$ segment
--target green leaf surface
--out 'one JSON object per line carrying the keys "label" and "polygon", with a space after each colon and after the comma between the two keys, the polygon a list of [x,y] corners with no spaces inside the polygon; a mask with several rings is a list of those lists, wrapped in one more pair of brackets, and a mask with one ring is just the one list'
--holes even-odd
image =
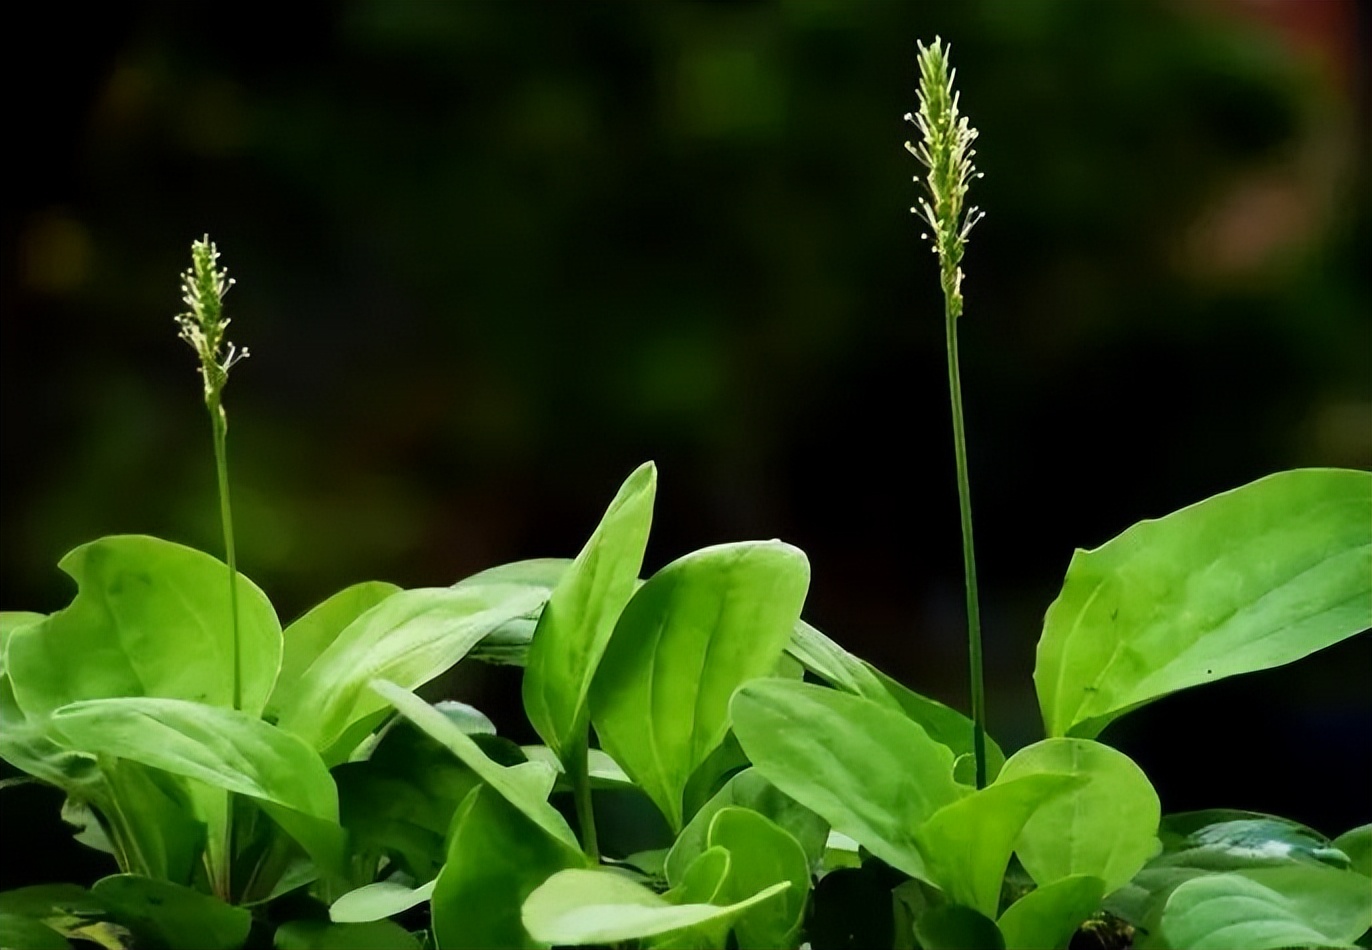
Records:
{"label": "green leaf surface", "polygon": [[[0,918],[26,918],[65,938],[89,940],[117,950],[121,950],[127,943],[115,926],[101,919],[108,916],[108,909],[84,888],[73,884],[47,884],[28,886],[0,893]],[[12,933],[0,921],[0,947],[59,946],[47,932],[20,924]]]}
{"label": "green leaf surface", "polygon": [[522,915],[525,927],[536,940],[560,946],[594,945],[641,939],[733,918],[744,911],[785,891],[789,885],[778,883],[740,902],[725,906],[705,904],[672,904],[661,896],[613,871],[582,869],[572,869],[556,873],[525,899]]}
{"label": "green leaf surface", "polygon": [[273,714],[279,708],[282,696],[294,689],[305,672],[340,634],[361,615],[402,589],[387,582],[374,581],[355,584],[336,593],[311,609],[284,630],[281,669],[273,692],[267,704],[267,710]]}
{"label": "green leaf surface", "polygon": [[1007,942],[994,921],[972,908],[955,904],[946,904],[931,908],[917,918],[914,925],[915,934],[924,950],[1004,950]]}
{"label": "green leaf surface", "polygon": [[1161,847],[1157,835],[1161,813],[1158,795],[1142,770],[1127,756],[1110,747],[1088,739],[1060,738],[1044,740],[1018,751],[1006,764],[1001,775],[1007,779],[1038,773],[1070,774],[1081,777],[1082,784],[1039,809],[1024,825],[1016,850],[1024,867],[1040,887],[1073,875],[1090,875],[1104,880],[1106,894],[1127,883]]}
{"label": "green leaf surface", "polygon": [[20,611],[0,611],[0,677],[5,676],[7,671],[5,660],[6,647],[10,634],[16,630],[36,624],[46,619],[47,615],[32,612]]}
{"label": "green leaf surface", "polygon": [[1158,832],[1164,849],[1128,882],[1106,899],[1105,906],[1111,913],[1138,926],[1151,926],[1173,890],[1185,881],[1217,872],[1231,871],[1244,874],[1291,867],[1310,867],[1340,871],[1349,869],[1349,857],[1320,833],[1292,820],[1252,812],[1221,809],[1172,814],[1163,818]]}
{"label": "green leaf surface", "polygon": [[414,888],[384,880],[344,893],[330,907],[330,919],[337,923],[361,923],[384,919],[400,913],[430,899],[435,889],[436,879]]}
{"label": "green leaf surface", "polygon": [[[837,689],[903,712],[922,727],[933,739],[946,745],[958,756],[974,754],[974,725],[971,719],[948,706],[918,694],[846,650],[816,628],[802,620],[797,622],[787,652],[800,662],[805,669]],[[987,735],[986,744],[988,780],[994,780],[1004,760],[1004,754],[996,743]]]}
{"label": "green leaf surface", "polygon": [[1332,846],[1345,854],[1350,859],[1350,868],[1365,876],[1372,877],[1372,824],[1365,824],[1342,834],[1332,842]]}
{"label": "green leaf surface", "polygon": [[695,814],[677,838],[667,856],[664,868],[667,880],[675,886],[700,854],[706,850],[710,825],[715,815],[726,806],[737,806],[749,809],[771,820],[791,835],[801,846],[811,867],[823,857],[829,829],[828,823],[812,811],[778,789],[756,770],[749,768],[732,776],[721,790]]}
{"label": "green leaf surface", "polygon": [[100,879],[92,888],[92,895],[109,908],[114,918],[138,937],[141,943],[168,948],[203,948],[207,950],[235,950],[246,941],[252,922],[251,912],[185,886],[130,874],[120,874]]}
{"label": "green leaf surface", "polygon": [[563,761],[579,757],[585,744],[588,720],[587,699],[591,683],[621,613],[636,588],[649,533],[656,490],[656,467],[650,462],[639,467],[624,482],[587,543],[557,584],[543,609],[528,654],[522,689],[525,712],[538,734]]}
{"label": "green leaf surface", "polygon": [[590,695],[592,718],[602,746],[657,804],[675,833],[684,825],[683,792],[693,772],[723,740],[729,728],[729,699],[740,683],[772,673],[801,611],[809,581],[809,565],[802,551],[779,541],[720,545],[696,551],[666,566],[639,588],[622,613],[593,682]]}
{"label": "green leaf surface", "polygon": [[372,684],[372,689],[418,727],[449,750],[496,792],[552,837],[575,849],[580,849],[577,840],[564,819],[546,800],[546,796],[540,797],[527,779],[521,779],[514,769],[498,765],[487,756],[474,741],[448,719],[417,696],[389,682],[377,681]]}
{"label": "green leaf surface", "polygon": [[706,903],[722,903],[720,898],[732,861],[728,848],[716,846],[697,853],[690,864],[680,875],[677,884],[663,896],[670,902],[677,904]]}
{"label": "green leaf surface", "polygon": [[1027,821],[1040,810],[1084,781],[1077,776],[1043,773],[1009,777],[1003,772],[997,782],[940,808],[916,830],[915,840],[926,861],[926,871],[918,876],[940,887],[953,903],[967,906],[992,919],[998,912],[1002,881],[1016,842]]}
{"label": "green leaf surface", "polygon": [[507,800],[486,787],[474,789],[454,814],[447,861],[435,885],[432,903],[434,933],[439,948],[533,948],[540,944],[527,932],[521,918],[522,903],[542,883],[563,869],[584,867],[585,859],[574,840],[570,843],[547,833]]}
{"label": "green leaf surface", "polygon": [[[221,792],[214,801],[213,790],[203,786],[200,794],[192,793],[190,783],[165,771],[130,759],[101,754],[98,759],[108,794],[95,801],[107,821],[115,853],[123,859],[125,869],[174,883],[190,884],[208,843],[210,821],[221,831],[227,814],[227,801]],[[209,856],[212,862],[222,861],[224,854],[218,848]]]}
{"label": "green leaf surface", "polygon": [[818,686],[779,680],[763,680],[747,684],[736,693],[732,706],[735,732],[757,771],[780,790],[829,822],[834,829],[852,838],[887,863],[917,878],[925,875],[925,863],[914,837],[914,830],[939,809],[959,799],[966,791],[953,780],[953,752],[904,715],[872,701]]}
{"label": "green leaf surface", "polygon": [[293,920],[280,925],[274,936],[274,947],[278,950],[420,950],[421,944],[414,936],[391,921],[378,921],[359,923],[334,923],[316,920]]}
{"label": "green leaf surface", "polygon": [[471,650],[470,657],[489,664],[524,666],[535,629],[544,603],[572,563],[571,558],[543,558],[518,561],[496,566],[466,578],[453,585],[453,589],[469,590],[493,585],[520,586],[534,594],[540,601],[537,607],[496,627]]}
{"label": "green leaf surface", "polygon": [[0,912],[0,946],[8,950],[71,950],[71,945],[64,936],[40,921],[8,912]]}
{"label": "green leaf surface", "polygon": [[[77,702],[55,711],[52,723],[75,748],[95,750],[192,779],[205,785],[254,798],[330,873],[341,865],[343,833],[338,823],[337,793],[333,780],[316,753],[296,737],[257,718],[233,710],[171,699],[127,698]],[[203,808],[207,798],[200,796],[196,806]]]}
{"label": "green leaf surface", "polygon": [[1161,935],[1168,945],[1193,950],[1277,950],[1289,947],[1346,947],[1359,937],[1372,922],[1372,893],[1363,885],[1355,892],[1324,893],[1311,900],[1295,899],[1237,873],[1223,873],[1190,879],[1176,888],[1171,895],[1161,917]]}
{"label": "green leaf surface", "polygon": [[[41,716],[75,701],[125,696],[174,698],[224,707],[233,706],[234,632],[230,617],[227,567],[219,560],[190,548],[146,536],[112,536],[75,548],[58,565],[77,582],[78,593],[70,605],[39,623],[15,630],[9,637],[5,658],[19,707],[31,716]],[[281,654],[281,630],[273,608],[260,589],[240,573],[237,582],[243,711],[259,715],[277,676]]]}
{"label": "green leaf surface", "polygon": [[998,921],[998,926],[1004,937],[1005,945],[1020,950],[1059,950],[1066,947],[1078,928],[1099,909],[1106,888],[1102,879],[1089,875],[1071,875],[1035,889],[1007,908]]}
{"label": "green leaf surface", "polygon": [[1230,676],[1287,664],[1372,626],[1372,473],[1331,469],[1306,469],[1275,474],[1158,519],[1141,522],[1096,550],[1075,552],[1061,593],[1047,611],[1034,675],[1046,729],[1050,736],[1075,735],[1091,738],[1122,713],[1175,691]]}
{"label": "green leaf surface", "polygon": [[732,856],[723,888],[717,895],[719,903],[733,903],[745,900],[779,882],[789,883],[790,887],[774,900],[765,901],[744,912],[734,921],[733,927],[740,948],[786,948],[793,945],[803,922],[811,881],[807,855],[793,836],[763,815],[745,808],[728,805],[717,812],[710,823],[708,837],[709,849],[723,848]]}

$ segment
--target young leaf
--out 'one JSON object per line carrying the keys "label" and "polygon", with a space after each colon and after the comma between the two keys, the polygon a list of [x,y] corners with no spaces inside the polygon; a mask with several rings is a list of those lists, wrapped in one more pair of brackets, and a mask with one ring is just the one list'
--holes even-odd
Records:
{"label": "young leaf", "polygon": [[761,680],[747,684],[737,692],[731,705],[735,732],[757,771],[780,790],[827,820],[834,829],[856,840],[882,860],[912,876],[925,877],[925,861],[915,841],[914,830],[939,809],[959,799],[965,792],[953,779],[953,753],[905,716],[871,701],[818,686],[779,680]]}
{"label": "young leaf", "polygon": [[914,838],[926,862],[926,872],[919,877],[942,888],[952,902],[969,907],[991,919],[997,914],[1002,882],[1016,840],[1029,817],[1083,781],[1076,776],[1041,773],[1014,778],[1003,775],[993,784],[941,808],[917,829]]}
{"label": "young leaf", "polygon": [[1048,609],[1034,676],[1048,735],[1092,738],[1122,713],[1172,692],[1225,677],[1287,664],[1372,626],[1372,473],[1327,468],[1277,473],[1156,520],[1141,522],[1097,550],[1075,552],[1061,594]]}
{"label": "young leaf", "polygon": [[251,928],[252,914],[245,909],[227,904],[217,898],[180,885],[131,874],[118,874],[98,880],[92,887],[92,896],[109,908],[115,920],[133,932],[140,940],[156,946],[204,948],[208,950],[235,950],[243,945]]}
{"label": "young leaf", "polygon": [[353,585],[331,596],[311,609],[284,630],[281,670],[266,709],[273,714],[279,708],[282,696],[292,690],[309,667],[330,644],[360,615],[401,590],[398,586],[384,582],[374,581]]}
{"label": "young leaf", "polygon": [[[186,700],[224,707],[233,706],[234,632],[230,617],[226,566],[215,558],[190,548],[147,536],[114,536],[75,548],[58,565],[78,583],[78,593],[70,605],[41,622],[15,630],[8,638],[6,661],[18,705],[30,716],[40,716],[74,701],[122,696],[150,696]],[[280,627],[273,608],[262,591],[242,574],[238,575],[239,637],[242,649],[242,710],[251,715],[260,714],[278,672],[282,648]]]}
{"label": "young leaf", "polygon": [[525,948],[538,946],[521,921],[521,904],[539,885],[560,870],[583,867],[585,860],[576,844],[551,835],[493,789],[479,786],[468,795],[453,817],[447,861],[436,882],[432,902],[434,930],[439,947]]}
{"label": "young leaf", "polygon": [[514,774],[515,770],[498,765],[483,753],[476,743],[445,716],[413,694],[389,682],[377,681],[371,684],[372,689],[428,735],[451,751],[497,793],[553,838],[572,848],[578,848],[577,840],[565,820],[546,800],[546,786],[542,795],[527,781]]}
{"label": "young leaf", "polygon": [[778,882],[788,882],[791,886],[778,897],[743,912],[733,924],[739,947],[756,948],[786,948],[792,946],[802,924],[811,882],[808,857],[794,837],[764,816],[745,808],[730,805],[718,811],[710,823],[708,839],[710,849],[725,848],[731,857],[730,866],[718,899],[723,902],[741,901]]}
{"label": "young leaf", "polygon": [[698,811],[678,836],[666,858],[664,869],[668,882],[676,886],[700,854],[706,850],[710,825],[715,815],[723,808],[737,806],[751,810],[769,819],[791,835],[801,846],[810,865],[814,865],[823,855],[829,830],[827,822],[812,811],[777,789],[755,769],[749,768],[732,776],[722,789]]}
{"label": "young leaf", "polygon": [[1159,849],[1157,835],[1161,809],[1158,796],[1143,771],[1124,754],[1092,740],[1063,738],[1043,740],[1014,754],[1001,772],[1003,780],[1041,773],[1070,774],[1083,778],[1078,786],[1039,809],[1024,825],[1016,850],[1026,870],[1040,887],[1072,875],[1091,875],[1104,880],[1106,894],[1127,883]]}
{"label": "young leaf", "polygon": [[1005,910],[997,923],[1007,946],[1023,950],[1056,950],[1066,947],[1079,926],[1098,910],[1105,891],[1105,883],[1099,878],[1088,875],[1071,875],[1030,891]]}
{"label": "young leaf", "polygon": [[1161,918],[1161,934],[1170,946],[1198,950],[1277,950],[1288,947],[1346,947],[1366,931],[1372,911],[1372,897],[1365,886],[1341,893],[1320,895],[1320,920],[1312,919],[1310,904],[1287,897],[1240,874],[1224,873],[1200,877],[1183,883],[1172,892]]}
{"label": "young leaf", "polygon": [[416,688],[451,667],[492,629],[539,606],[539,595],[520,586],[493,586],[460,590],[441,588],[409,590],[393,595],[361,615],[344,629],[281,698],[279,725],[306,740],[332,765],[345,760],[357,743],[344,740],[351,727],[384,710],[386,704],[367,687],[373,679],[387,679],[406,689]]}
{"label": "young leaf", "polygon": [[564,763],[582,753],[569,747],[586,745],[587,697],[593,677],[621,613],[636,588],[649,533],[656,487],[656,467],[650,462],[639,467],[625,481],[593,533],[544,606],[528,654],[522,690],[525,712],[537,732]]}
{"label": "young leaf", "polygon": [[790,885],[778,883],[740,902],[725,906],[702,904],[675,905],[647,888],[615,872],[603,870],[573,869],[556,873],[525,899],[522,914],[524,925],[535,940],[562,946],[614,943],[651,937],[716,921],[732,919],[744,911],[785,891]]}
{"label": "young leaf", "polygon": [[430,899],[435,889],[436,879],[414,888],[387,881],[370,884],[345,893],[330,906],[330,919],[337,923],[359,923],[380,920],[396,915]]}
{"label": "young leaf", "polygon": [[729,727],[729,699],[740,684],[773,671],[802,607],[809,580],[809,565],[802,551],[778,541],[721,545],[694,552],[664,567],[638,590],[622,613],[590,690],[592,719],[603,747],[656,803],[676,833],[684,824],[683,791],[692,773],[724,739]]}

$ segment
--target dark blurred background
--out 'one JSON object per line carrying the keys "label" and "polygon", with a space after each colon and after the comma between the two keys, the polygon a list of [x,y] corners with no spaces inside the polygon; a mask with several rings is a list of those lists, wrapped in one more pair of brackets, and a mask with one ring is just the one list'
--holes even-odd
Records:
{"label": "dark blurred background", "polygon": [[[649,457],[661,467],[649,570],[709,542],[778,536],[804,547],[814,566],[807,618],[916,689],[966,708],[961,562],[937,269],[908,210],[917,195],[903,114],[915,107],[915,40],[951,40],[964,109],[981,133],[974,200],[989,212],[969,244],[962,357],[987,643],[991,728],[1008,750],[1040,736],[1030,674],[1040,623],[1075,547],[1095,547],[1134,523],[1291,466],[1372,466],[1372,180],[1369,176],[1369,7],[1350,0],[586,2],[362,0],[278,5],[185,3],[24,4],[6,17],[9,133],[0,327],[1,603],[7,609],[57,610],[72,591],[54,564],[69,547],[110,532],[146,532],[221,552],[210,445],[194,360],[172,325],[190,241],[208,231],[234,277],[231,339],[252,349],[226,392],[241,566],[271,594],[285,622],[346,583],[373,578],[428,587],[516,558],[575,554],[625,474]],[[1226,805],[1288,814],[1333,835],[1368,819],[1372,638],[1360,637],[1302,664],[1157,702],[1106,733],[1150,772],[1169,811]],[[519,736],[515,678],[469,674],[454,686]]]}

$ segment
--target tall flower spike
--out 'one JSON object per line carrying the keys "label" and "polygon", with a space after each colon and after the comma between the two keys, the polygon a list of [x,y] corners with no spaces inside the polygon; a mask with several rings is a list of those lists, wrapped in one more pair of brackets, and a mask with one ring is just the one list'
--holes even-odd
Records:
{"label": "tall flower spike", "polygon": [[971,179],[982,177],[973,164],[975,150],[971,147],[978,133],[959,112],[959,95],[952,90],[956,72],[949,67],[949,48],[937,36],[931,45],[918,44],[918,61],[921,75],[918,112],[904,117],[920,130],[921,139],[917,145],[906,141],[905,146],[927,169],[927,175],[913,179],[924,184],[928,192],[911,211],[921,216],[932,230],[923,236],[930,240],[932,250],[939,258],[944,291],[952,302],[955,317],[961,315],[962,305],[960,264],[969,233],[984,215],[975,207],[965,207],[965,201]]}
{"label": "tall flower spike", "polygon": [[224,334],[231,321],[223,316],[223,298],[235,281],[227,277],[227,271],[216,267],[219,256],[216,246],[207,236],[192,244],[192,267],[182,275],[183,300],[190,310],[174,317],[180,331],[179,336],[195,350],[200,360],[200,371],[204,382],[206,403],[217,407],[231,367],[250,354],[247,347],[240,349],[224,340]]}

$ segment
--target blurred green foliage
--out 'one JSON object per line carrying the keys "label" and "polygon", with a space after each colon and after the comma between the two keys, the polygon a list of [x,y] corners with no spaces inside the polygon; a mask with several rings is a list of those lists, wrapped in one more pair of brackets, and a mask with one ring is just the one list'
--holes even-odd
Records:
{"label": "blurred green foliage", "polygon": [[[781,536],[809,551],[816,574],[807,616],[900,678],[961,704],[960,570],[937,267],[919,238],[903,114],[915,106],[915,39],[951,40],[965,111],[981,133],[974,201],[990,213],[969,245],[962,357],[986,617],[992,731],[1018,743],[1036,733],[1027,675],[1040,621],[1074,546],[1095,546],[1132,524],[1283,467],[1372,464],[1369,185],[1354,98],[1273,33],[1207,4],[1083,0],[666,2],[352,0],[277,7],[172,3],[112,4],[81,18],[33,4],[13,35],[64,49],[54,61],[10,62],[20,139],[6,210],[0,364],[4,502],[0,581],[6,609],[56,609],[70,592],[52,565],[67,548],[108,532],[148,532],[219,551],[213,468],[193,362],[176,339],[177,282],[189,241],[209,231],[239,285],[227,299],[233,339],[252,348],[227,402],[241,566],[291,613],[356,580],[435,585],[515,557],[573,554],[621,478],[644,458],[657,459],[663,481],[649,569],[694,546],[729,539]],[[1314,667],[1298,696],[1336,710],[1358,705],[1359,685],[1336,675],[1361,646]]]}

